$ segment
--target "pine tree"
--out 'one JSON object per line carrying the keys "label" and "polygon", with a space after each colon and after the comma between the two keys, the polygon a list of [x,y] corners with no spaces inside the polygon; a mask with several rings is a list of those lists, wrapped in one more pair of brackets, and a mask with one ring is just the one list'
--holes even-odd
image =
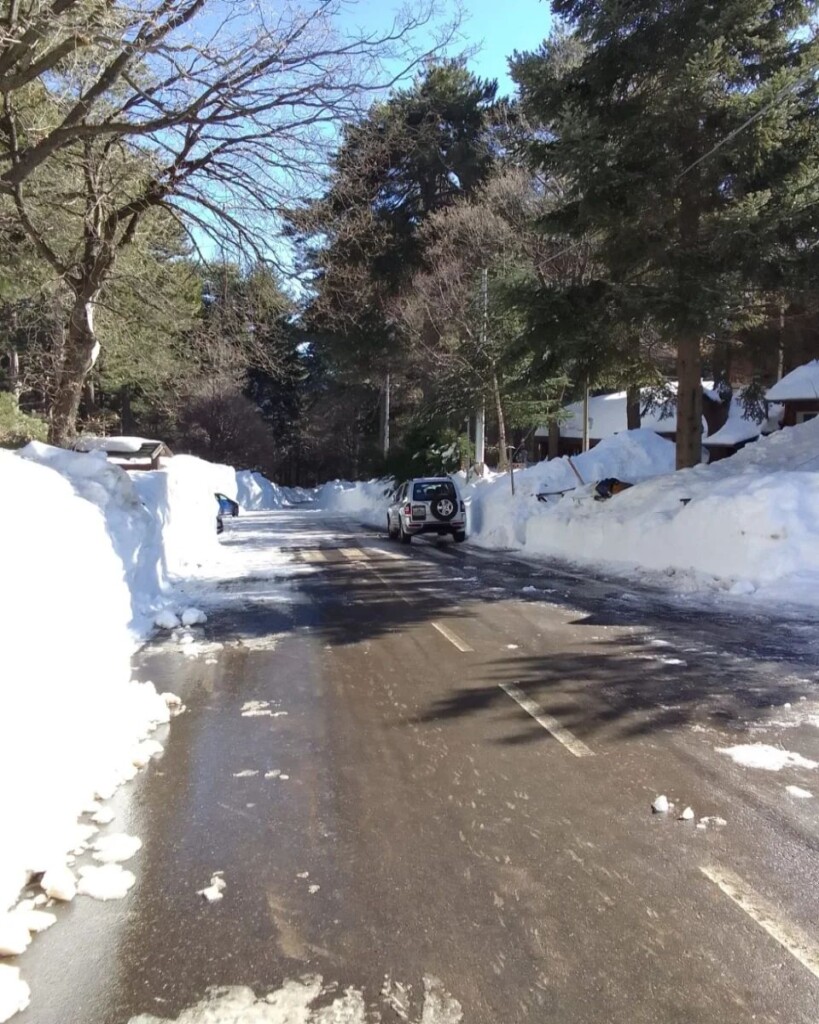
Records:
{"label": "pine tree", "polygon": [[606,285],[619,305],[653,319],[677,349],[678,403],[677,463],[680,468],[700,461],[702,345],[706,338],[744,322],[749,291],[757,282],[761,266],[777,246],[796,247],[795,233],[804,231],[804,217],[796,217],[797,195],[816,187],[816,168],[810,125],[816,114],[817,43],[809,28],[819,6],[812,0],[567,0],[554,0],[552,7],[566,27],[534,53],[514,56],[512,66],[524,106],[544,127],[532,144],[533,159],[567,180],[567,196],[553,222],[576,237],[594,234],[599,240]]}

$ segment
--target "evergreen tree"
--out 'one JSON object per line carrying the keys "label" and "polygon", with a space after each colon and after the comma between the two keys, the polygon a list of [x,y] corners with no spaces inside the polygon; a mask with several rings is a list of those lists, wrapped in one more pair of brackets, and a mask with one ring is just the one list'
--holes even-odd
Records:
{"label": "evergreen tree", "polygon": [[544,127],[530,147],[534,160],[567,181],[567,195],[551,222],[574,237],[593,235],[599,240],[604,287],[639,319],[650,316],[676,345],[678,386],[677,462],[683,468],[700,460],[702,400],[700,383],[703,341],[746,320],[748,295],[763,261],[805,224],[794,212],[817,183],[810,123],[815,126],[817,45],[809,27],[818,7],[815,0],[613,0],[553,0],[553,10],[568,26],[534,53],[514,56],[511,66],[525,107]]}

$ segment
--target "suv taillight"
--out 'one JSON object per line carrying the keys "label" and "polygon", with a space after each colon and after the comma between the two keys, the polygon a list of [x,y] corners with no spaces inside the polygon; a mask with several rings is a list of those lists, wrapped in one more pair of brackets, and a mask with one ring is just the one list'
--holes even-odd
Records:
{"label": "suv taillight", "polygon": [[410,504],[406,504],[403,509],[403,513],[408,516],[410,516],[412,511],[412,508]]}

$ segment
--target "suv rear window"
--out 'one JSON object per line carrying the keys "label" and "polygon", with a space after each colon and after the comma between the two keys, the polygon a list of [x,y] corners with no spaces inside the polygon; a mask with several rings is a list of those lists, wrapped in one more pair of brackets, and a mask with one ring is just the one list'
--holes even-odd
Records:
{"label": "suv rear window", "polygon": [[413,501],[432,501],[445,497],[455,500],[456,494],[454,486],[451,481],[438,481],[418,482],[413,485]]}

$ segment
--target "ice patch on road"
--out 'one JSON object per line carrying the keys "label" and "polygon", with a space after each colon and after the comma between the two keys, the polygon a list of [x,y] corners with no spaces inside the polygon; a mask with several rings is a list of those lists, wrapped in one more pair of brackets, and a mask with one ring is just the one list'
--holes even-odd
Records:
{"label": "ice patch on road", "polygon": [[809,799],[813,797],[813,794],[807,790],[795,785],[789,785],[785,787],[788,794],[796,798],[803,799]]}
{"label": "ice patch on road", "polygon": [[[383,1024],[395,1020],[396,1014],[409,1024],[462,1024],[463,1014],[460,1003],[445,990],[440,980],[432,976],[425,976],[423,980],[424,994],[419,1016],[411,1014],[411,986],[389,981],[380,994],[387,1014],[383,1015],[371,1002],[368,1008],[363,991],[350,986],[339,996],[332,997],[338,986],[324,984],[321,975],[309,975],[297,980],[287,979],[281,988],[258,999],[251,988],[241,986],[214,988],[197,1004],[185,1010],[174,1020],[143,1014],[130,1019],[129,1024]],[[320,999],[325,1003],[321,1006],[314,1005]]]}
{"label": "ice patch on road", "polygon": [[716,748],[718,752],[730,757],[734,762],[742,766],[772,771],[778,771],[787,767],[814,769],[818,766],[817,762],[805,758],[800,754],[766,744],[753,743],[724,748]]}

